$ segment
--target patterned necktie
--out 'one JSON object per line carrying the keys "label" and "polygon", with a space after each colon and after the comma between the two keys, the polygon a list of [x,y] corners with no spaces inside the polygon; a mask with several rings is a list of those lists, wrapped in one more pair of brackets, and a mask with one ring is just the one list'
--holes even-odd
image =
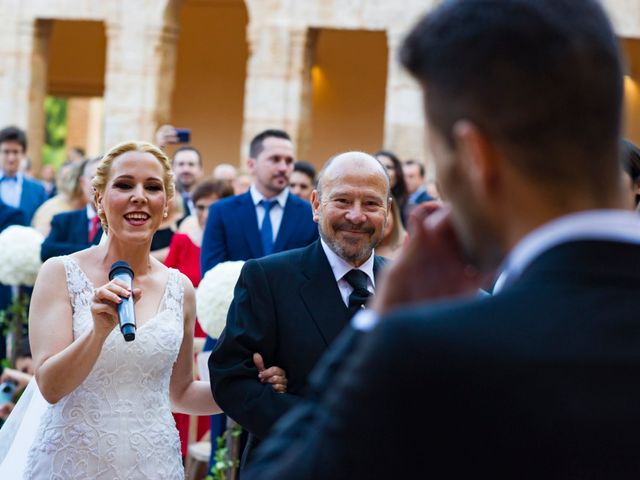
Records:
{"label": "patterned necktie", "polygon": [[261,240],[263,248],[264,255],[270,255],[273,251],[274,244],[273,239],[273,232],[271,220],[270,215],[270,211],[273,206],[277,203],[277,200],[268,200],[264,199],[259,202],[264,207],[264,218],[262,223],[261,232]]}
{"label": "patterned necktie", "polygon": [[368,282],[368,276],[361,270],[352,269],[343,277],[350,285],[353,289],[353,291],[348,298],[349,306],[349,310],[352,317],[359,309],[363,308],[368,298],[372,295],[367,288]]}
{"label": "patterned necktie", "polygon": [[90,222],[90,226],[89,230],[88,237],[89,244],[92,244],[97,235],[99,229],[100,223],[100,219],[98,215],[94,215],[91,219]]}

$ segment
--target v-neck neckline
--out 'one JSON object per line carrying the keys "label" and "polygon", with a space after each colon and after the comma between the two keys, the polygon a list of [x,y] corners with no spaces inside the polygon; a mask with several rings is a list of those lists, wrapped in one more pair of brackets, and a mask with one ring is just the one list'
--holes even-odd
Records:
{"label": "v-neck neckline", "polygon": [[[172,269],[169,269],[167,280],[165,283],[163,294],[158,305],[154,314],[148,319],[141,323],[137,321],[136,330],[138,330],[142,328],[148,323],[159,315],[163,306],[165,303],[169,288],[169,284],[172,278]],[[71,256],[67,256],[76,266],[82,275],[85,279],[88,285],[91,287],[92,291],[96,288],[94,284],[82,268],[77,260]]]}

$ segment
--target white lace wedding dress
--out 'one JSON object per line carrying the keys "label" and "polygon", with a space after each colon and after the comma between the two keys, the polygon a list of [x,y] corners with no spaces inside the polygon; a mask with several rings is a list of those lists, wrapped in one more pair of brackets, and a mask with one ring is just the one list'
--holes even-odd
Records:
{"label": "white lace wedding dress", "polygon": [[[152,318],[139,323],[134,342],[125,342],[117,327],[108,337],[92,371],[79,387],[54,405],[46,405],[27,456],[23,478],[60,480],[83,479],[135,480],[140,479],[168,480],[183,479],[184,471],[181,461],[179,438],[171,412],[169,397],[169,379],[183,338],[183,323],[182,312],[183,290],[180,274],[175,270],[171,270],[162,301],[156,315]],[[74,259],[64,256],[69,294],[73,309],[73,332],[75,339],[91,327],[90,302],[94,287]]]}

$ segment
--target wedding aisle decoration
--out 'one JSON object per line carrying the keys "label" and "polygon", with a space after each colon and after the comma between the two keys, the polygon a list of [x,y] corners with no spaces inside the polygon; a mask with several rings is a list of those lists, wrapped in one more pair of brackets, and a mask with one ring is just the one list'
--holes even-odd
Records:
{"label": "wedding aisle decoration", "polygon": [[13,299],[8,308],[0,313],[0,324],[7,338],[7,355],[11,362],[15,361],[16,346],[20,343],[24,326],[27,322],[28,316],[29,295],[24,288],[33,286],[41,266],[40,251],[44,237],[35,228],[14,225],[7,228],[0,234],[0,283],[11,286]]}
{"label": "wedding aisle decoration", "polygon": [[207,272],[201,281],[196,292],[196,308],[198,320],[203,330],[211,337],[218,339],[226,324],[227,313],[233,298],[233,293],[235,285],[239,277],[244,261],[229,261],[220,263]]}

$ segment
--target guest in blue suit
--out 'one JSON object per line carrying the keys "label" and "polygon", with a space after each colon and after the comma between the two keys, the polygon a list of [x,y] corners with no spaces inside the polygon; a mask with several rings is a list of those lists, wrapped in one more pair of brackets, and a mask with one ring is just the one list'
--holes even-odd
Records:
{"label": "guest in blue suit", "polygon": [[60,213],[52,217],[50,233],[43,242],[41,249],[41,258],[43,262],[54,256],[67,255],[98,244],[102,235],[102,228],[96,211],[93,205],[93,188],[90,182],[96,173],[97,167],[101,159],[100,156],[83,162],[81,169],[79,181],[85,197],[88,200],[84,208],[67,212]]}
{"label": "guest in blue suit", "polygon": [[39,182],[25,177],[19,170],[20,163],[26,157],[27,139],[24,131],[14,126],[10,126],[0,130],[0,162],[2,170],[0,174],[0,199],[6,204],[22,211],[24,215],[26,224],[30,225],[33,216],[38,207],[48,198],[43,185]]}
{"label": "guest in blue suit", "polygon": [[224,199],[211,205],[202,243],[201,266],[203,275],[221,261],[247,260],[308,245],[318,238],[318,227],[313,221],[310,204],[290,193],[287,189],[294,162],[294,148],[289,136],[286,132],[279,130],[266,130],[256,136],[251,142],[248,166],[255,179],[250,189],[247,193]]}

